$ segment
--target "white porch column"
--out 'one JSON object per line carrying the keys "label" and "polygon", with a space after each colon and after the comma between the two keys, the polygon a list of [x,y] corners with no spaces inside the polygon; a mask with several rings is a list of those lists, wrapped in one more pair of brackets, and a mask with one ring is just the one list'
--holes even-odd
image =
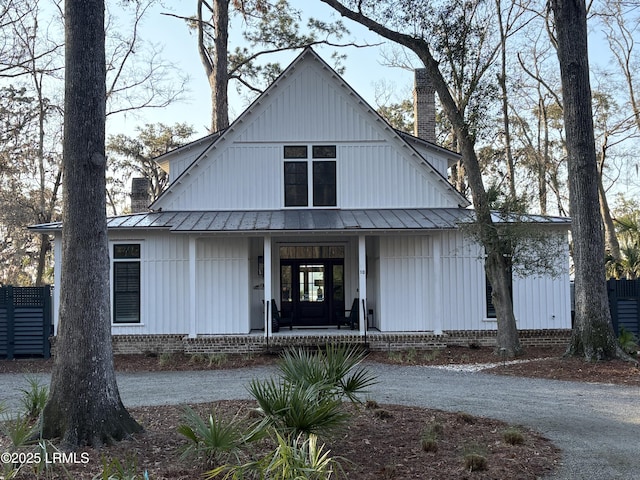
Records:
{"label": "white porch column", "polygon": [[264,238],[263,257],[264,255],[264,309],[263,307],[265,336],[267,337],[272,334],[272,323],[271,298],[273,298],[272,291],[272,245],[271,238],[267,233]]}
{"label": "white porch column", "polygon": [[196,291],[197,286],[196,283],[196,263],[197,259],[196,238],[195,236],[189,236],[189,316],[189,338],[196,338],[197,334],[197,328],[196,305],[197,298]]}
{"label": "white porch column", "polygon": [[442,267],[441,250],[442,236],[440,235],[434,236],[432,238],[433,260],[433,279],[432,277],[434,303],[433,307],[434,325],[434,333],[438,335],[442,335],[443,325],[442,280]]}
{"label": "white porch column", "polygon": [[359,275],[359,310],[358,308],[359,316],[360,335],[364,335],[367,327],[367,312],[365,311],[367,303],[366,278],[367,274],[366,267],[366,237],[363,235],[359,235],[358,240]]}
{"label": "white porch column", "polygon": [[62,232],[56,232],[54,238],[54,279],[53,302],[53,310],[54,330],[53,334],[57,335],[58,331],[60,296],[61,283],[62,263]]}

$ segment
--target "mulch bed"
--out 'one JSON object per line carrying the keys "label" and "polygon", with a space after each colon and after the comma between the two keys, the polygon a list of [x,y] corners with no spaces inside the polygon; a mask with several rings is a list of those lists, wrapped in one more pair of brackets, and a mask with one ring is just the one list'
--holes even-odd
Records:
{"label": "mulch bed", "polygon": [[[548,440],[527,428],[518,428],[524,439],[523,445],[512,445],[505,442],[503,434],[510,426],[495,420],[473,417],[463,413],[453,413],[420,408],[370,403],[357,409],[349,406],[352,417],[347,427],[330,439],[321,439],[332,456],[338,457],[346,478],[367,480],[390,479],[536,479],[553,471],[560,459],[560,451]],[[146,470],[150,479],[199,479],[210,467],[201,459],[180,459],[186,440],[175,431],[183,421],[183,407],[173,406],[131,408],[131,413],[145,428],[145,432],[101,450],[85,449],[77,454],[80,459],[83,453],[88,454],[88,462],[64,465],[51,464],[47,478],[91,479],[115,458],[141,477]],[[214,409],[219,416],[247,415],[255,405],[248,401],[222,401],[209,404],[191,405],[204,416]],[[465,464],[465,454],[477,453],[486,458],[486,469],[472,472]],[[424,451],[421,444],[422,434],[435,426],[438,433],[436,437],[437,452]],[[36,479],[33,470],[24,469],[18,479]],[[0,452],[9,450],[7,437],[0,437]]]}

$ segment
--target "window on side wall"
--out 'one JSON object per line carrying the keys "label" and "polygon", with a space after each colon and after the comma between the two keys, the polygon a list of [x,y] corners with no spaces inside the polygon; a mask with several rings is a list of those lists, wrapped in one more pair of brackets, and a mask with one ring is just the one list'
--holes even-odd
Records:
{"label": "window on side wall", "polygon": [[140,269],[141,248],[140,244],[115,244],[113,247],[113,279],[112,283],[113,287],[113,307],[112,312],[114,324],[123,324],[140,323],[140,294],[141,286],[140,275],[141,267]]}

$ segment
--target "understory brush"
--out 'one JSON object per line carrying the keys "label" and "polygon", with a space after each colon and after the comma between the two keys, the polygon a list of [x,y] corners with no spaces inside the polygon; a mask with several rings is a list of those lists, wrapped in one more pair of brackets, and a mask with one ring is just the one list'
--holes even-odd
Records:
{"label": "understory brush", "polygon": [[[324,445],[319,444],[319,436],[330,436],[346,424],[350,417],[344,408],[344,400],[357,404],[363,403],[359,396],[375,383],[375,379],[361,364],[367,353],[354,346],[349,347],[329,345],[324,349],[314,352],[302,349],[286,350],[278,364],[279,372],[276,378],[253,380],[247,388],[258,405],[253,423],[237,417],[228,422],[217,418],[214,411],[205,420],[188,407],[184,413],[185,422],[178,431],[190,441],[184,454],[202,458],[214,468],[207,472],[207,478],[221,477],[225,479],[266,478],[275,480],[312,479],[327,479],[343,471],[337,458],[332,457]],[[255,447],[257,441],[268,442],[267,454],[257,454]],[[248,460],[242,464],[241,457]]]}

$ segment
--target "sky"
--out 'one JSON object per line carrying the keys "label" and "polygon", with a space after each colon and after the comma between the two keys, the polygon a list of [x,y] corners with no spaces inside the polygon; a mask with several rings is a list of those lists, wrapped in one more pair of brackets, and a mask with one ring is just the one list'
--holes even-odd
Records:
{"label": "sky", "polygon": [[[195,35],[190,32],[182,20],[161,13],[168,12],[178,15],[189,16],[195,13],[195,0],[174,0],[167,3],[167,8],[155,8],[150,14],[143,25],[142,36],[144,40],[162,46],[162,53],[165,60],[174,63],[181,71],[189,75],[188,90],[184,96],[184,100],[162,109],[154,109],[140,114],[130,115],[111,120],[108,127],[110,134],[123,133],[134,135],[136,126],[159,122],[171,125],[177,122],[191,124],[197,132],[196,137],[205,135],[210,122],[210,89],[198,55]],[[377,46],[362,48],[348,47],[342,50],[347,54],[345,79],[368,103],[375,106],[375,96],[376,84],[382,81],[393,86],[398,93],[397,101],[410,95],[414,76],[410,71],[384,66],[381,52],[383,48],[390,53],[390,47],[387,42],[384,46]],[[316,0],[290,0],[291,5],[297,8],[304,8],[307,15],[326,20],[337,18],[332,9]],[[382,39],[365,28],[346,20],[345,23],[351,34],[345,41],[354,40],[361,44],[367,43],[371,44],[380,43]],[[229,89],[230,99],[230,118],[234,119],[248,106],[245,99],[238,97],[233,86]],[[281,55],[281,61],[283,68],[287,66],[300,51]],[[331,49],[322,48],[317,51],[331,65]],[[232,47],[238,44],[238,37],[231,31],[231,39]]]}

